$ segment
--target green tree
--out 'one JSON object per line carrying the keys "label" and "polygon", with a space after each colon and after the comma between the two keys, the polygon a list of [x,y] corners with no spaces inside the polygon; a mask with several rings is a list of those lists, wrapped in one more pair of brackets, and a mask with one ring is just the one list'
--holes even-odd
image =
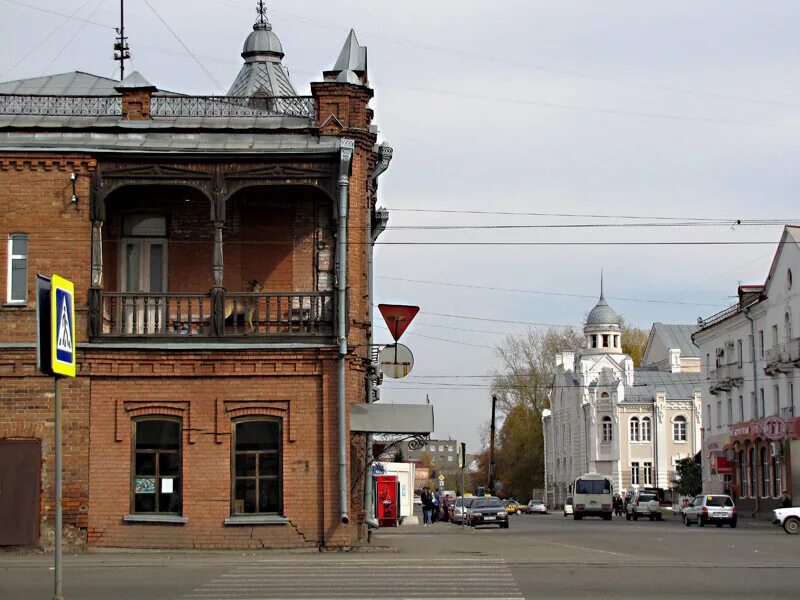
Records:
{"label": "green tree", "polygon": [[[552,383],[556,354],[566,350],[575,350],[581,347],[584,336],[578,328],[552,328],[544,332],[532,331],[521,337],[509,336],[497,351],[503,364],[503,371],[493,379],[493,392],[498,396],[498,408],[504,419],[497,436],[495,456],[496,470],[495,479],[503,483],[503,495],[522,500],[529,498],[533,488],[542,487],[544,475],[544,454],[542,424],[541,419],[543,410],[549,407],[548,393]],[[485,461],[488,466],[488,453]]]}
{"label": "green tree", "polygon": [[701,463],[690,457],[679,460],[676,466],[677,478],[676,491],[683,496],[694,496],[698,494],[702,491],[702,468]]}

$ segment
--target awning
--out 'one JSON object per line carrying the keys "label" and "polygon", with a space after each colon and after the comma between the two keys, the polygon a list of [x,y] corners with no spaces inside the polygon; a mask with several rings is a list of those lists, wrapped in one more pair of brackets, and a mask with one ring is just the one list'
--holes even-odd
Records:
{"label": "awning", "polygon": [[350,408],[350,430],[354,433],[416,434],[430,434],[434,429],[434,420],[433,405],[367,404],[352,404]]}

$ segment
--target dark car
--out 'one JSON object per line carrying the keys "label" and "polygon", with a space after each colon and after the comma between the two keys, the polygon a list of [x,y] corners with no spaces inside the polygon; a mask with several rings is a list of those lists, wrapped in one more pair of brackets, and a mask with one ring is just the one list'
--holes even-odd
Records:
{"label": "dark car", "polygon": [[473,502],[467,514],[467,524],[474,527],[480,525],[497,525],[502,528],[509,528],[509,516],[503,501],[496,498],[476,498]]}

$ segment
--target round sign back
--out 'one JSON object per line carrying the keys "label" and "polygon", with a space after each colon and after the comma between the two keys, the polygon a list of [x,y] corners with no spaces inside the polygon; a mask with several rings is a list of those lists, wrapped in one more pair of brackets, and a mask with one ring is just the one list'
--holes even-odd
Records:
{"label": "round sign back", "polygon": [[409,374],[413,366],[413,356],[410,350],[403,344],[386,345],[379,353],[378,358],[382,370],[385,376],[392,378],[402,378]]}

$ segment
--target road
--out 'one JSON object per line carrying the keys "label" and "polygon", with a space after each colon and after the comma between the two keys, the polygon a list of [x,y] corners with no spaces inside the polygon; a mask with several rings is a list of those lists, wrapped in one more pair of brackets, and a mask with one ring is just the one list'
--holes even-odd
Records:
{"label": "road", "polygon": [[[65,557],[64,591],[66,600],[104,599],[248,600],[286,598],[515,598],[796,598],[800,581],[800,536],[789,536],[777,527],[740,525],[739,529],[684,527],[676,520],[661,523],[564,519],[561,515],[512,516],[510,529],[482,528],[475,530],[445,523],[426,528],[414,527],[382,530],[376,534],[370,551],[345,553],[229,552],[95,552]],[[4,552],[0,554],[0,597],[4,600],[49,599],[52,595],[51,556]]]}

